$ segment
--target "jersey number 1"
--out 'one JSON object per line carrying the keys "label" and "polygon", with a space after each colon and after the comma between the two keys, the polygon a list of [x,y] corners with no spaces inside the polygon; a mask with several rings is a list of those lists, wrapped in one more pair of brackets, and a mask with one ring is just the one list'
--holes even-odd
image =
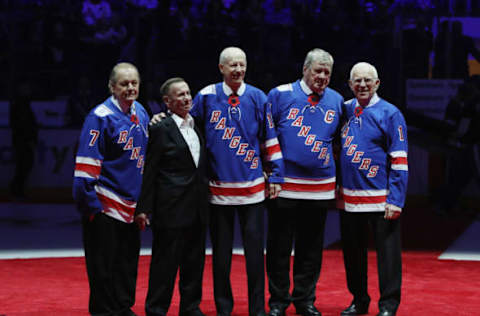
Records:
{"label": "jersey number 1", "polygon": [[403,129],[402,126],[398,126],[399,139],[400,141],[404,141]]}

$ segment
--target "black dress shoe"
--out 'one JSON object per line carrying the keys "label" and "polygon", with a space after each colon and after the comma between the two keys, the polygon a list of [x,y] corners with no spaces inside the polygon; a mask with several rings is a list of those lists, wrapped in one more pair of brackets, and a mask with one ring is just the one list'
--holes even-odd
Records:
{"label": "black dress shoe", "polygon": [[271,308],[269,313],[268,316],[285,316],[285,309],[283,308],[278,307],[275,307]]}
{"label": "black dress shoe", "polygon": [[300,306],[296,307],[296,311],[298,315],[299,314],[305,316],[321,316],[321,313],[317,310],[313,304],[307,304],[309,305]]}
{"label": "black dress shoe", "polygon": [[361,305],[353,303],[351,305],[341,312],[340,316],[350,316],[368,314],[368,305]]}
{"label": "black dress shoe", "polygon": [[385,309],[381,309],[377,315],[378,316],[395,316],[396,312],[395,312],[391,310]]}

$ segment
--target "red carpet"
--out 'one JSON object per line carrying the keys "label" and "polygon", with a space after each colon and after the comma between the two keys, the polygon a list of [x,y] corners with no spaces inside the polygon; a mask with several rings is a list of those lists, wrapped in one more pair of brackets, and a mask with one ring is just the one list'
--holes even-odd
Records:
{"label": "red carpet", "polygon": [[[87,315],[88,286],[83,258],[56,259],[0,260],[0,279],[2,283],[0,290],[0,315],[16,316],[35,315],[41,316],[54,315]],[[480,262],[437,261],[438,252],[404,252],[404,275],[402,303],[397,315],[479,315],[480,303],[478,296],[480,289]],[[321,277],[318,283],[316,305],[324,316],[336,315],[349,304],[351,299],[346,287],[342,256],[340,250],[325,250]],[[235,299],[234,315],[247,315],[246,281],[243,256],[234,256],[232,279]],[[133,310],[139,315],[145,315],[143,310],[147,284],[149,257],[141,257],[137,293],[137,303]],[[215,315],[215,310],[212,291],[211,257],[207,255],[207,266],[204,279],[204,297],[201,309],[208,315]],[[369,315],[375,315],[378,310],[376,304],[378,299],[375,254],[369,253],[369,285],[372,302]],[[169,315],[178,315],[178,294],[175,294]],[[286,314],[293,315],[295,310],[291,307]]]}

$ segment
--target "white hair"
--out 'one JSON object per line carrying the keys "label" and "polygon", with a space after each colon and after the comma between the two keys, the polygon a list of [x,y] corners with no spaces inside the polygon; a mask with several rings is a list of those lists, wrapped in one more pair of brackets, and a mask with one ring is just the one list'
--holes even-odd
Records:
{"label": "white hair", "polygon": [[246,61],[246,56],[245,52],[241,49],[237,47],[228,47],[224,49],[221,51],[219,59],[219,64],[225,64],[232,56],[240,54],[245,58]]}
{"label": "white hair", "polygon": [[372,65],[366,62],[357,62],[352,68],[350,72],[350,80],[352,80],[355,72],[360,69],[365,70],[369,72],[373,75],[373,79],[378,79],[378,74],[376,68]]}
{"label": "white hair", "polygon": [[311,66],[312,62],[316,61],[322,64],[326,64],[331,69],[333,66],[334,60],[331,54],[324,50],[318,48],[314,48],[307,53],[304,63],[303,68],[307,68]]}

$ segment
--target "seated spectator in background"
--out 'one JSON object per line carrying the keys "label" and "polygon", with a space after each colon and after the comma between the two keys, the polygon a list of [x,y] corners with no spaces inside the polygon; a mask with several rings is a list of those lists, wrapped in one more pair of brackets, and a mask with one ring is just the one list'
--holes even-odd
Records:
{"label": "seated spectator in background", "polygon": [[106,20],[99,24],[98,30],[94,33],[93,38],[95,42],[104,43],[113,45],[117,45],[121,43],[125,39],[127,35],[127,31],[126,27],[122,23],[121,18],[117,15],[113,15],[112,19]]}
{"label": "seated spectator in background", "polygon": [[[272,0],[264,2],[265,19],[263,45],[265,55],[268,55],[268,52],[275,52],[275,58],[268,58],[264,61],[266,64],[267,70],[271,72],[278,81],[286,81],[290,79],[289,75],[293,64],[290,61],[292,46],[293,18],[292,11],[286,0]],[[284,67],[277,67],[280,63]]]}
{"label": "seated spectator in background", "polygon": [[82,12],[83,20],[86,26],[93,27],[97,26],[100,23],[106,20],[109,20],[112,16],[112,11],[109,2],[105,0],[83,0]]}
{"label": "seated spectator in background", "polygon": [[403,63],[404,77],[405,79],[412,78],[428,78],[430,59],[430,54],[433,48],[433,37],[432,33],[427,26],[423,18],[420,17],[416,19],[410,19],[409,22],[404,25],[403,34]]}
{"label": "seated spectator in background", "polygon": [[471,37],[463,34],[463,24],[459,21],[445,21],[441,23],[439,33],[435,41],[435,45],[434,49],[435,53],[433,75],[434,78],[465,79],[469,77],[469,70],[468,59],[470,54],[478,61],[480,62],[480,50],[477,49],[473,40]]}
{"label": "seated spectator in background", "polygon": [[150,116],[160,113],[167,113],[167,108],[159,94],[159,88],[155,89],[155,84],[151,81],[145,83],[145,88],[143,91],[145,92],[143,96],[141,96],[142,104],[144,104],[146,109]]}

